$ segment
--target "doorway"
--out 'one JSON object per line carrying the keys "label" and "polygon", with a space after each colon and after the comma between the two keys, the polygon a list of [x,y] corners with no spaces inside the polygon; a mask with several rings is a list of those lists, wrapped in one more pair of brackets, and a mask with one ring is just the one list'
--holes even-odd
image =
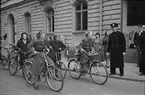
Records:
{"label": "doorway", "polygon": [[15,23],[14,16],[11,14],[9,14],[8,19],[8,43],[16,44],[15,43]]}

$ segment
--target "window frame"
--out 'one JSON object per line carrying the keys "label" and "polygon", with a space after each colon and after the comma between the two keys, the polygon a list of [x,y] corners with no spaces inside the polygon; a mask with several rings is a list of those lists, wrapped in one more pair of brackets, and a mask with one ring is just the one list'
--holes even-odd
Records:
{"label": "window frame", "polygon": [[[78,3],[74,6],[75,12],[75,31],[87,31],[88,30],[88,6],[87,2],[82,2],[84,1]],[[86,29],[83,29],[83,25],[84,27],[83,22],[83,12],[87,12],[87,24],[86,22],[87,26]],[[79,30],[77,30],[77,25],[78,27],[77,20],[77,13],[80,13],[81,17],[80,16],[81,22],[81,29]],[[79,6],[80,4],[81,6],[80,10],[78,10],[76,9],[78,5]],[[83,9],[83,5],[84,3],[87,7],[86,9]]]}
{"label": "window frame", "polygon": [[54,24],[54,9],[52,8],[48,8],[48,10],[47,8],[45,12],[46,18],[46,30],[49,34],[51,31],[51,33],[55,31]]}

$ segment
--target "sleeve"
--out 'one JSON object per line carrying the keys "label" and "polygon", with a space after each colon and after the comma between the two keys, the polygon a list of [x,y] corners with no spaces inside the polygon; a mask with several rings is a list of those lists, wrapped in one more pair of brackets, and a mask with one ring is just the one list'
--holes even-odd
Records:
{"label": "sleeve", "polygon": [[19,39],[16,45],[19,49],[20,47],[20,41]]}
{"label": "sleeve", "polygon": [[66,48],[66,46],[61,40],[60,42],[62,51]]}
{"label": "sleeve", "polygon": [[126,52],[126,42],[124,34],[122,32],[122,42],[123,52]]}
{"label": "sleeve", "polygon": [[133,40],[135,45],[137,44],[136,34],[138,33],[135,33],[134,38]]}
{"label": "sleeve", "polygon": [[31,50],[33,50],[34,44],[35,46],[35,41],[33,41],[28,44],[28,48]]}
{"label": "sleeve", "polygon": [[107,52],[110,52],[111,42],[110,38],[111,38],[109,34],[108,39],[108,45]]}

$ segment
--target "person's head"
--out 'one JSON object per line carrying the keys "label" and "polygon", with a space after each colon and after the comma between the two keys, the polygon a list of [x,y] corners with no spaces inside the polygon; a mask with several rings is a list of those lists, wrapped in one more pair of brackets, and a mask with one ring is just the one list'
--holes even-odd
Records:
{"label": "person's head", "polygon": [[4,34],[3,37],[4,40],[8,39],[7,38],[7,34]]}
{"label": "person's head", "polygon": [[138,30],[142,30],[142,25],[140,24],[137,25]]}
{"label": "person's head", "polygon": [[27,33],[25,32],[24,31],[21,35],[21,40],[26,40],[28,37]]}
{"label": "person's head", "polygon": [[100,33],[97,32],[95,35],[96,38],[100,38]]}
{"label": "person's head", "polygon": [[85,31],[85,35],[84,33],[85,37],[92,37],[92,31],[87,31],[86,33]]}
{"label": "person's head", "polygon": [[40,30],[36,35],[37,39],[43,38],[44,34],[44,32]]}
{"label": "person's head", "polygon": [[56,35],[54,35],[53,38],[53,40],[58,40],[58,36]]}
{"label": "person's head", "polygon": [[110,25],[113,31],[113,32],[117,32],[118,30],[118,24],[117,23],[113,23]]}

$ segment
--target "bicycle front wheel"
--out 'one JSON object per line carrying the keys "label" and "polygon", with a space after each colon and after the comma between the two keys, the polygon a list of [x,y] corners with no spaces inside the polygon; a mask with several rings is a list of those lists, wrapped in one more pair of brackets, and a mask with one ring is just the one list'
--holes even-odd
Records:
{"label": "bicycle front wheel", "polygon": [[45,74],[45,78],[48,85],[52,90],[58,92],[62,90],[64,82],[63,79],[61,72],[58,68],[52,65],[50,65],[50,67],[49,65]]}
{"label": "bicycle front wheel", "polygon": [[81,76],[81,71],[82,69],[80,64],[77,60],[73,59],[71,59],[68,64],[68,69],[70,76],[74,79],[79,79]]}
{"label": "bicycle front wheel", "polygon": [[14,76],[16,74],[18,70],[17,64],[18,64],[16,60],[13,58],[10,60],[9,67],[9,71],[10,75]]}
{"label": "bicycle front wheel", "polygon": [[23,70],[23,74],[26,81],[31,85],[33,85],[35,83],[34,76],[31,70],[32,68],[32,63],[30,62],[25,62],[24,65]]}
{"label": "bicycle front wheel", "polygon": [[9,68],[9,64],[8,66],[9,61],[8,63],[8,58],[4,56],[1,57],[2,61],[1,59],[2,67],[6,70],[10,69]]}
{"label": "bicycle front wheel", "polygon": [[59,61],[59,63],[58,67],[60,70],[62,74],[63,79],[65,79],[67,71],[66,65],[61,61]]}
{"label": "bicycle front wheel", "polygon": [[90,76],[93,81],[97,84],[102,85],[106,83],[108,79],[108,72],[106,68],[102,63],[95,61],[93,61],[90,67]]}

